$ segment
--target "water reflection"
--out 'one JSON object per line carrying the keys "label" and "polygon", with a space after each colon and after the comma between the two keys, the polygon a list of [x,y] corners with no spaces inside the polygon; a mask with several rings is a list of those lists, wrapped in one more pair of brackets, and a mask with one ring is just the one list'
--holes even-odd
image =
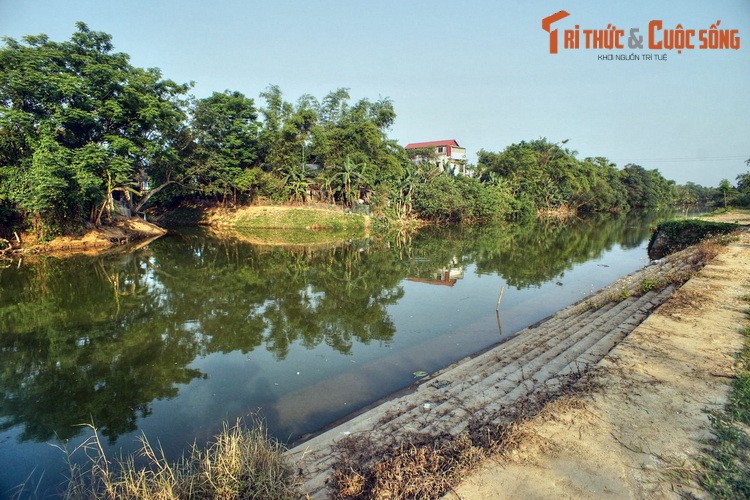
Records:
{"label": "water reflection", "polygon": [[[82,431],[79,424],[93,421],[111,441],[138,428],[138,422],[151,414],[154,403],[175,398],[183,387],[208,376],[198,359],[217,360],[211,355],[253,352],[261,348],[282,362],[296,346],[309,351],[323,345],[342,355],[351,355],[355,346],[376,343],[379,349],[388,349],[396,334],[393,306],[420,308],[403,304],[406,281],[463,286],[464,273],[471,266],[477,275],[498,275],[516,289],[537,287],[564,274],[576,264],[598,257],[618,243],[623,248],[638,247],[647,237],[656,215],[612,216],[573,222],[520,226],[428,228],[406,239],[386,236],[312,248],[259,246],[247,243],[241,237],[216,239],[199,232],[174,233],[130,254],[96,258],[44,259],[33,264],[0,269],[0,430],[21,427],[20,440],[45,441],[70,438]],[[337,385],[353,379],[341,371],[273,397],[273,381],[263,378],[263,398],[275,404],[281,422],[297,412],[309,419],[310,412],[323,412]],[[320,405],[295,410],[294,395],[306,390],[317,391]],[[374,361],[368,376],[376,377],[383,363]],[[380,381],[358,378],[372,390]],[[427,295],[436,287],[422,286],[417,293]]]}

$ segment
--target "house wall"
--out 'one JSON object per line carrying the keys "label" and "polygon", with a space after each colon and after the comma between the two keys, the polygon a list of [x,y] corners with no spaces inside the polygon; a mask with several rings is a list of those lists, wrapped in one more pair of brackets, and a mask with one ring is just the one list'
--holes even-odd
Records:
{"label": "house wall", "polygon": [[[446,146],[433,146],[433,150],[435,153],[434,165],[438,168],[445,171],[450,171],[456,174],[465,174],[466,149],[458,146],[444,145]],[[415,159],[415,161],[419,161],[419,159]],[[439,151],[442,147],[442,152]]]}

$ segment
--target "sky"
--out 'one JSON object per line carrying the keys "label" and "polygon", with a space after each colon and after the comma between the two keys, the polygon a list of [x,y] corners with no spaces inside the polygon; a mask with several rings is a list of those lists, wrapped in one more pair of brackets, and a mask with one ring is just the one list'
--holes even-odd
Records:
{"label": "sky", "polygon": [[[605,156],[621,167],[629,163],[658,169],[669,179],[712,186],[750,170],[745,160],[750,159],[750,0],[683,1],[631,0],[627,2],[512,0],[465,1],[377,0],[211,0],[0,0],[0,35],[19,39],[25,35],[45,33],[54,41],[68,40],[80,19],[93,30],[111,33],[116,51],[128,53],[134,66],[161,68],[164,77],[181,83],[194,82],[192,94],[199,98],[232,89],[255,99],[270,84],[278,85],[289,102],[306,93],[320,98],[340,87],[348,88],[353,100],[391,98],[398,116],[388,135],[401,144],[455,138],[475,163],[477,150],[499,151],[516,142],[546,138],[578,152],[578,157]],[[718,28],[739,31],[740,49],[652,49],[647,46],[649,22],[654,19],[664,23],[655,40],[661,40],[676,26],[695,30],[694,45],[699,45],[697,33],[720,21]],[[562,31],[577,27],[582,31],[604,29],[611,25],[624,30],[623,49],[603,49],[562,47]],[[559,29],[559,53],[550,54],[550,34],[542,29],[542,19],[563,10],[570,15],[551,26]],[[633,27],[646,39],[643,48],[629,48],[627,41]],[[633,54],[638,60],[599,59],[599,55],[626,56]],[[646,60],[644,55],[666,56],[666,60]]]}

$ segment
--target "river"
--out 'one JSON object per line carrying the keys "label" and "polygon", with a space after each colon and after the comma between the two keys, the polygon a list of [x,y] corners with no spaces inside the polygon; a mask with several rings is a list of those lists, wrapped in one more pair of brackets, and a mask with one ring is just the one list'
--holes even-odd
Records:
{"label": "river", "polygon": [[[559,223],[518,224],[505,226],[426,228],[413,235],[379,236],[311,246],[252,244],[249,235],[217,238],[201,230],[177,230],[133,252],[94,257],[45,258],[4,264],[0,270],[0,479],[0,496],[9,496],[21,482],[40,497],[56,495],[68,470],[60,445],[72,450],[91,434],[83,424],[96,425],[109,456],[134,452],[142,435],[161,446],[169,458],[178,458],[193,442],[206,443],[225,423],[260,414],[274,437],[289,443],[416,381],[423,372],[430,373],[489,346],[648,263],[645,247],[658,214],[633,213]],[[496,309],[501,288],[504,292],[498,315]],[[85,459],[79,449],[72,461]]]}

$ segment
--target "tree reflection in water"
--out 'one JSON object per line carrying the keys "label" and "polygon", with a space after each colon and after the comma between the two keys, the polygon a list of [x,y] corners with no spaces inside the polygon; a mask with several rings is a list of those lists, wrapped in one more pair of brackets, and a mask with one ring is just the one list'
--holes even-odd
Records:
{"label": "tree reflection in water", "polygon": [[388,310],[404,297],[404,279],[428,279],[441,269],[475,267],[477,275],[496,274],[516,288],[536,287],[557,277],[576,264],[599,257],[616,243],[626,248],[641,245],[658,216],[632,214],[561,223],[475,227],[427,228],[409,237],[397,235],[312,247],[279,247],[251,245],[239,237],[217,239],[200,232],[182,232],[165,237],[134,253],[94,258],[43,259],[31,264],[0,269],[0,431],[22,425],[21,440],[69,439],[81,432],[80,423],[93,421],[110,441],[137,428],[139,419],[148,416],[155,401],[176,398],[180,386],[205,377],[193,360],[216,353],[251,352],[262,346],[281,362],[296,344],[310,350],[323,343],[341,354],[349,354],[355,345],[376,342],[387,348],[397,331]]}

